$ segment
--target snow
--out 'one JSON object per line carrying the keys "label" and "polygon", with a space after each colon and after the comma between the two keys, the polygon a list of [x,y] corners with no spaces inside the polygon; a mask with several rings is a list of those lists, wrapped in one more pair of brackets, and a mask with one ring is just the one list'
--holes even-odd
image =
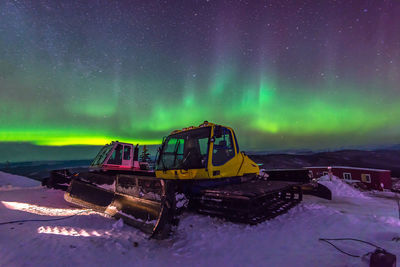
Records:
{"label": "snow", "polygon": [[179,209],[185,207],[187,207],[189,201],[187,200],[189,199],[186,199],[185,195],[181,193],[182,194],[177,194],[175,195],[176,203],[176,207]]}
{"label": "snow", "polygon": [[399,193],[400,191],[400,178],[392,177],[392,189],[397,190]]}
{"label": "snow", "polygon": [[[400,223],[397,204],[393,199],[381,198],[366,195],[347,185],[332,181],[321,181],[334,192],[334,199],[330,201],[306,195],[304,201],[287,213],[255,226],[230,223],[219,219],[191,213],[185,213],[175,234],[167,240],[151,240],[142,232],[104,215],[71,206],[63,200],[63,192],[39,187],[37,182],[18,176],[0,173],[0,187],[7,186],[7,190],[0,190],[0,266],[86,266],[90,265],[107,266],[233,266],[368,266],[368,262],[362,262],[360,258],[353,258],[340,253],[328,244],[317,240],[322,237],[327,238],[351,237],[371,242],[397,255],[399,265],[400,253],[400,243],[392,239],[400,236]],[[347,252],[360,255],[373,251],[373,247],[351,241],[335,242],[335,244]],[[33,219],[47,220],[65,217],[63,220],[45,221],[30,221],[1,225],[2,222]],[[72,217],[67,216],[78,214]]]}
{"label": "snow", "polygon": [[[121,211],[118,211],[116,207],[110,206],[106,209],[108,210],[109,208],[113,209],[114,211],[113,213],[109,213],[107,214],[112,214],[116,215],[118,212],[118,215],[137,222],[153,225],[153,228],[157,221],[158,220],[146,220],[132,216],[132,215],[125,213]],[[122,218],[118,220],[122,224],[120,228],[122,228],[123,224],[123,222]]]}
{"label": "snow", "polygon": [[305,167],[308,169],[329,169],[327,168],[336,169],[343,169],[360,170],[364,170],[380,172],[387,172],[391,170],[380,169],[368,168],[353,167],[347,166],[313,166],[311,167]]}
{"label": "snow", "polygon": [[114,229],[122,229],[124,225],[124,223],[122,219],[120,219],[116,221],[112,226]]}
{"label": "snow", "polygon": [[361,192],[344,181],[336,176],[332,175],[331,176],[327,175],[323,176],[321,176],[318,180],[318,182],[326,186],[331,190],[333,199],[348,198],[348,197],[353,198],[368,198],[368,196],[362,192]]}
{"label": "snow", "polygon": [[380,197],[392,199],[400,200],[400,193],[389,191],[388,190],[382,191],[373,190],[369,192],[369,195],[376,197]]}
{"label": "snow", "polygon": [[19,188],[25,188],[36,187],[40,186],[41,183],[38,181],[30,179],[27,179],[26,177],[10,174],[3,172],[0,171],[0,191],[11,190],[9,189],[13,190]]}
{"label": "snow", "polygon": [[107,184],[97,184],[97,187],[99,187],[109,191],[115,191],[115,180],[111,185]]}

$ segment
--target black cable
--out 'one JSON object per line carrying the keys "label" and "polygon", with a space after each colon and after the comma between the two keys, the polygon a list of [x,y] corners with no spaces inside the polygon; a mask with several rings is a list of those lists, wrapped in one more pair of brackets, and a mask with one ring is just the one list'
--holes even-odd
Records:
{"label": "black cable", "polygon": [[348,240],[355,241],[371,245],[372,246],[380,249],[384,249],[383,248],[376,245],[370,242],[364,241],[359,239],[351,238],[329,238],[331,239],[325,238],[320,238],[320,240],[330,240],[334,241],[338,240],[336,241]]}
{"label": "black cable", "polygon": [[326,239],[324,239],[320,238],[319,240],[326,242],[335,248],[339,251],[349,256],[356,257],[361,257],[358,255],[354,255],[346,252],[342,250],[336,246],[332,243],[330,242]]}
{"label": "black cable", "polygon": [[5,222],[0,222],[0,225],[12,224],[17,223],[29,222],[46,221],[54,221],[66,219],[73,217],[84,212],[90,211],[92,210],[85,210],[80,212],[79,212],[75,214],[65,217],[58,218],[52,219],[34,219],[20,220]]}
{"label": "black cable", "polygon": [[367,244],[379,249],[385,251],[384,249],[370,242],[364,241],[359,239],[351,238],[319,238],[320,241],[322,241],[326,242],[331,245],[339,251],[349,256],[356,257],[361,257],[361,256],[348,253],[342,250],[332,243],[328,241],[355,241]]}

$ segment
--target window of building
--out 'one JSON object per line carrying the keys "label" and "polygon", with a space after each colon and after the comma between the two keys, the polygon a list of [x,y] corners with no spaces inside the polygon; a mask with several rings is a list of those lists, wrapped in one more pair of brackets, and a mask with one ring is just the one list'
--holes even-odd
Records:
{"label": "window of building", "polygon": [[371,178],[370,174],[362,174],[361,177],[362,182],[371,183]]}
{"label": "window of building", "polygon": [[343,173],[343,179],[346,180],[352,180],[351,173]]}

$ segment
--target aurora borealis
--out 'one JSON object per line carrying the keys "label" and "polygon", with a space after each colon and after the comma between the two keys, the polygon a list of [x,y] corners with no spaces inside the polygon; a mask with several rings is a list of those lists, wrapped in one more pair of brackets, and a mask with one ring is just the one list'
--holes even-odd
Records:
{"label": "aurora borealis", "polygon": [[16,1],[2,0],[0,4],[0,142],[26,142],[37,145],[57,146],[62,145],[101,145],[112,140],[156,144],[172,130],[202,123],[206,120],[234,127],[242,148],[252,150],[340,147],[400,143],[400,3],[395,1],[188,1]]}

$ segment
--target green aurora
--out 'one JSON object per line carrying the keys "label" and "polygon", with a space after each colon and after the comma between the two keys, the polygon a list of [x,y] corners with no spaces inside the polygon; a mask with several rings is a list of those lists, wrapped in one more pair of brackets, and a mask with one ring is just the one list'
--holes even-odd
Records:
{"label": "green aurora", "polygon": [[[206,86],[207,90],[200,91],[194,82],[183,86],[184,90],[176,98],[165,101],[156,97],[141,97],[140,89],[135,90],[135,80],[124,81],[125,87],[118,90],[130,92],[126,95],[120,94],[110,96],[106,89],[115,86],[114,81],[89,81],[84,78],[70,76],[63,79],[74,81],[69,88],[65,85],[61,96],[57,96],[57,90],[49,90],[45,93],[25,95],[32,88],[49,87],[49,81],[30,81],[28,86],[11,79],[8,83],[14,85],[13,94],[1,95],[0,139],[4,142],[28,142],[39,145],[100,145],[115,140],[145,144],[159,144],[162,138],[172,130],[192,125],[196,125],[206,120],[233,126],[242,138],[250,133],[257,139],[248,138],[246,145],[254,149],[260,144],[268,146],[268,139],[274,140],[288,138],[293,142],[297,139],[308,140],[306,144],[299,144],[295,147],[318,147],[318,139],[338,136],[344,139],[350,138],[349,144],[361,144],[374,141],[375,134],[393,142],[397,136],[400,116],[400,101],[395,98],[382,97],[375,88],[358,89],[344,84],[332,91],[329,84],[319,86],[320,90],[316,91],[305,88],[294,87],[289,91],[290,85],[278,85],[264,76],[259,77],[255,84],[238,81],[232,82],[232,78],[222,76]],[[96,88],[96,92],[103,96],[91,97],[92,88]],[[277,147],[288,148],[283,141]],[[157,87],[150,82],[149,91]],[[72,92],[80,91],[80,96],[76,97]],[[21,97],[25,104],[21,107]],[[148,105],[147,110],[141,107]],[[296,143],[289,143],[290,147]],[[141,102],[140,106],[134,103]]]}
{"label": "green aurora", "polygon": [[[159,144],[163,137],[175,129],[201,124],[205,120],[233,127],[236,131],[242,148],[248,150],[309,149],[391,144],[400,142],[400,98],[398,85],[400,80],[400,38],[395,27],[385,27],[385,20],[377,14],[342,3],[348,12],[338,19],[333,14],[318,18],[311,18],[306,15],[294,16],[298,6],[284,10],[273,6],[257,21],[258,7],[254,7],[246,13],[236,14],[239,3],[227,10],[212,3],[199,13],[201,20],[193,21],[193,13],[181,15],[182,26],[177,26],[171,19],[184,9],[192,10],[189,4],[177,8],[165,7],[168,15],[162,16],[156,11],[142,3],[152,16],[143,19],[138,6],[121,7],[116,4],[102,2],[93,6],[81,6],[71,3],[58,7],[49,1],[46,6],[6,1],[0,4],[0,142],[23,142],[43,146],[88,145],[102,145],[113,140],[144,144]],[[330,7],[305,6],[309,12],[326,12]],[[398,24],[398,11],[386,6],[389,16]],[[375,22],[366,30],[367,21]],[[133,23],[131,17],[137,18]]]}

